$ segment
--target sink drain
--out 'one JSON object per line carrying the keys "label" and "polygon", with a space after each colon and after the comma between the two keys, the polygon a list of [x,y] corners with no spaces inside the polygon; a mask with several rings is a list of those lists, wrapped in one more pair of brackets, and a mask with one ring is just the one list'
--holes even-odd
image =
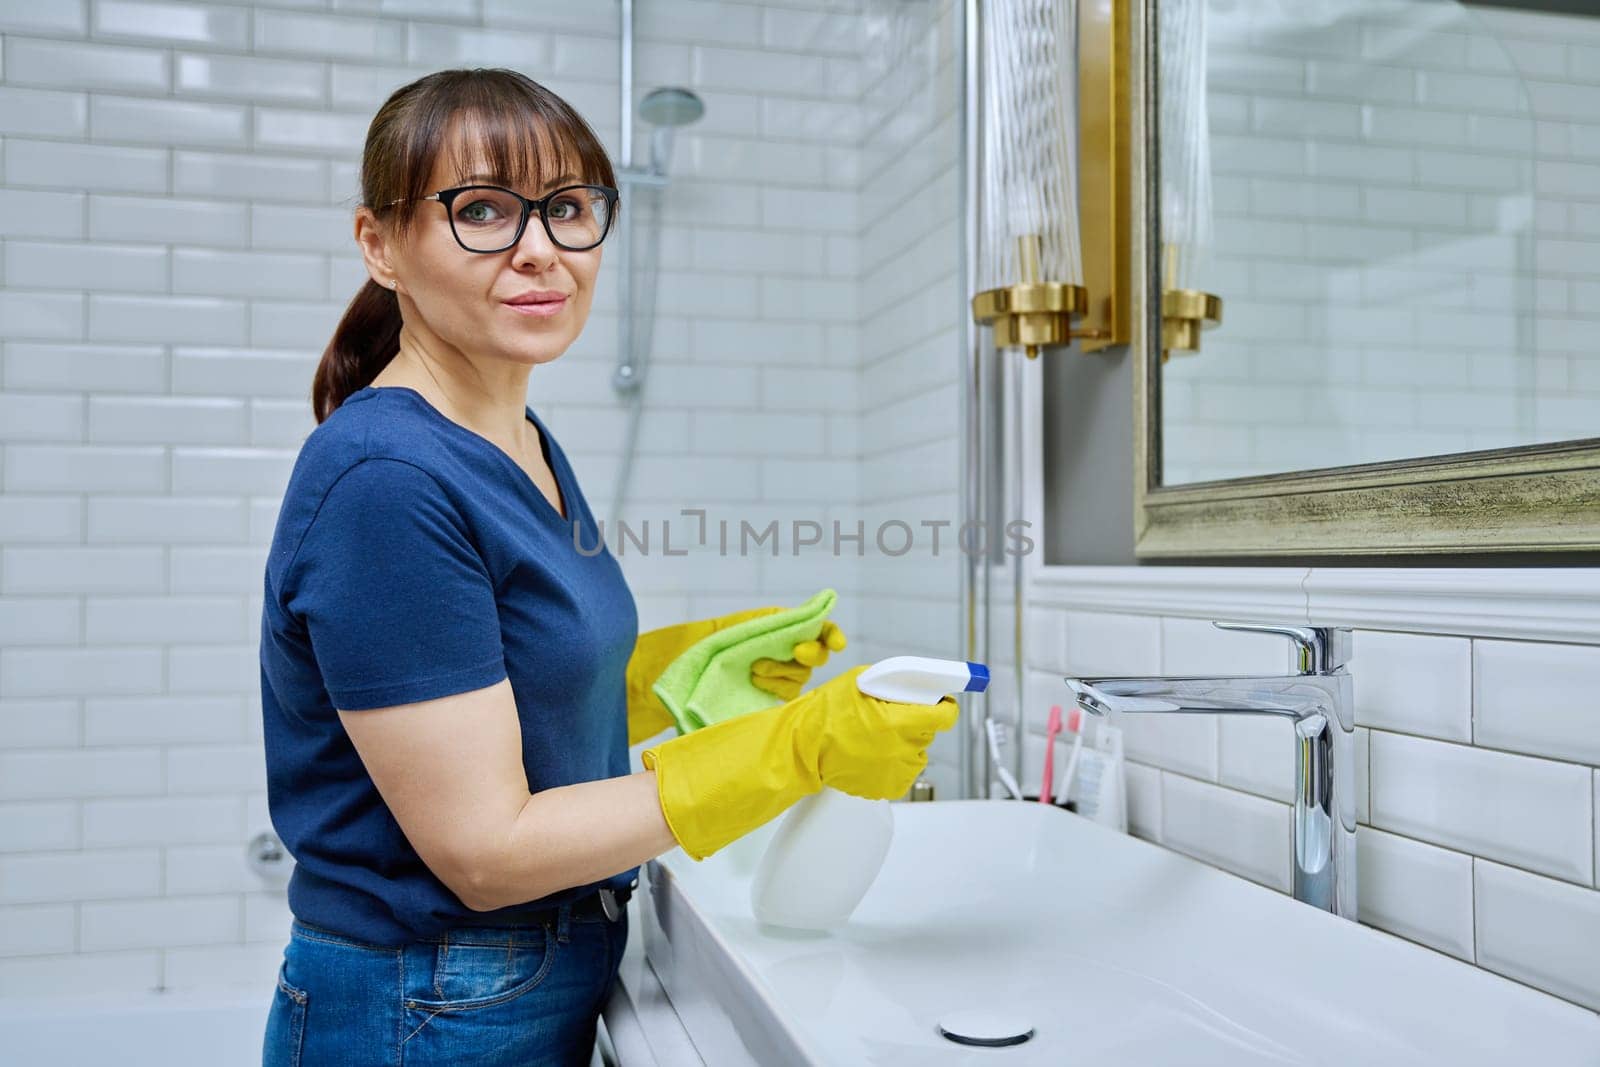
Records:
{"label": "sink drain", "polygon": [[952,1042],[964,1045],[983,1047],[1005,1047],[1024,1043],[1034,1035],[1034,1029],[1021,1017],[1011,1013],[982,1009],[953,1012],[943,1017],[937,1024],[941,1035]]}

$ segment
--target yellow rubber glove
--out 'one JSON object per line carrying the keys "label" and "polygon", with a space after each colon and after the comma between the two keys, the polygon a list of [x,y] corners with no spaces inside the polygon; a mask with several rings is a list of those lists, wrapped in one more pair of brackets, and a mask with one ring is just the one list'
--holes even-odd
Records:
{"label": "yellow rubber glove", "polygon": [[[626,670],[626,683],[630,746],[676,726],[675,720],[650,689],[666,667],[689,647],[709,635],[746,620],[783,611],[782,607],[768,606],[704,620],[697,620],[640,633]],[[758,659],[751,666],[751,682],[755,686],[786,701],[795,698],[808,680],[812,669],[825,663],[830,652],[842,650],[846,645],[845,635],[832,621],[826,621],[817,639],[795,644],[792,660]]]}
{"label": "yellow rubber glove", "polygon": [[779,607],[769,606],[703,620],[696,620],[640,633],[626,669],[626,683],[630,746],[675,725],[675,720],[650,689],[669,664],[693,644],[720,630],[744,621],[783,610]]}
{"label": "yellow rubber glove", "polygon": [[856,688],[858,666],[782,705],[730,719],[660,743],[642,752],[643,766],[656,772],[659,801],[670,831],[688,855],[698,861],[782,813],[795,802],[827,785],[854,795],[875,799],[893,799],[904,795],[928,764],[926,750],[937,732],[956,723],[959,706],[949,697],[931,706],[886,701],[863,694]]}
{"label": "yellow rubber glove", "polygon": [[816,639],[794,645],[791,660],[783,661],[766,658],[756,660],[752,664],[750,673],[752,685],[785,701],[797,698],[810,677],[813,669],[826,663],[830,653],[843,650],[848,643],[843,632],[833,621],[827,620]]}

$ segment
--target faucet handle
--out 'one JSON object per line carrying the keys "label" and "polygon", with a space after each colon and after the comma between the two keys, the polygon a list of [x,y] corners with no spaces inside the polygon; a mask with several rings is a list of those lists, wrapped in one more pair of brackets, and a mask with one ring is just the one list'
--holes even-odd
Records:
{"label": "faucet handle", "polygon": [[1322,675],[1333,673],[1347,664],[1351,653],[1351,629],[1342,627],[1324,627],[1227,623],[1214,621],[1214,627],[1228,630],[1276,634],[1289,638],[1297,646],[1299,674]]}

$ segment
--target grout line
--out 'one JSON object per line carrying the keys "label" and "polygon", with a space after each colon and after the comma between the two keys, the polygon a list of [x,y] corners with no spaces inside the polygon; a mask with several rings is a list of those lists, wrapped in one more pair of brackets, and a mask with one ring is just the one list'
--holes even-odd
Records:
{"label": "grout line", "polygon": [[1595,765],[1576,758],[1566,758],[1479,744],[1469,741],[1450,739],[1380,726],[1357,724],[1375,734],[1380,733],[1456,747],[1481,752],[1515,757],[1560,765],[1581,767],[1587,769],[1599,769]]}
{"label": "grout line", "polygon": [[1472,903],[1473,931],[1473,961],[1475,965],[1482,966],[1479,960],[1479,915],[1476,891],[1478,858],[1473,856],[1469,864],[1470,894]]}
{"label": "grout line", "polygon": [[1468,666],[1468,684],[1469,736],[1474,747],[1478,747],[1476,732],[1477,723],[1479,676],[1478,665],[1478,638],[1468,636],[1469,661]]}
{"label": "grout line", "polygon": [[[1595,1009],[1556,992],[1532,984],[1526,981],[1483,966],[1473,961],[1468,961],[1423,942],[1406,936],[1384,927],[1362,922],[1361,925],[1382,934],[1417,946],[1442,956],[1456,963],[1474,967],[1537,992],[1577,1005],[1587,1011],[1594,1011]],[[1476,935],[1474,941],[1474,958],[1476,955]]]}
{"label": "grout line", "polygon": [[1367,816],[1370,824],[1373,810],[1372,777],[1372,762],[1371,729],[1367,727],[1367,731],[1364,741],[1367,752],[1366,759],[1368,771],[1365,787],[1367,804]]}
{"label": "grout line", "polygon": [[1125,760],[1151,770],[1157,771],[1164,775],[1172,775],[1195,783],[1229,791],[1249,798],[1267,801],[1285,809],[1292,810],[1294,804],[1271,797],[1230,786],[1204,778],[1200,778],[1186,772],[1172,769],[1162,765],[1149,763],[1126,755]]}
{"label": "grout line", "polygon": [[1370,823],[1364,823],[1367,828],[1431,848],[1466,857],[1475,861],[1484,861],[1562,886],[1573,887],[1582,890],[1591,890],[1590,886],[1555,875],[1521,866],[1516,863],[1489,856],[1481,856],[1454,846],[1445,845],[1386,827]]}

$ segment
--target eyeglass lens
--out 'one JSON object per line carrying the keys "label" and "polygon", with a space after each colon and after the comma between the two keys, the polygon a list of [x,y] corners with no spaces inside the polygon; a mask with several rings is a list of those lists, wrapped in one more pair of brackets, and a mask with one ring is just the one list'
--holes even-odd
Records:
{"label": "eyeglass lens", "polygon": [[[510,246],[517,237],[525,206],[518,198],[505,191],[489,188],[473,188],[462,192],[455,198],[451,218],[457,237],[467,248],[478,251],[498,251]],[[599,190],[591,187],[575,187],[557,191],[546,204],[544,218],[547,231],[555,243],[570,250],[583,250],[596,246],[607,232],[609,202]]]}

